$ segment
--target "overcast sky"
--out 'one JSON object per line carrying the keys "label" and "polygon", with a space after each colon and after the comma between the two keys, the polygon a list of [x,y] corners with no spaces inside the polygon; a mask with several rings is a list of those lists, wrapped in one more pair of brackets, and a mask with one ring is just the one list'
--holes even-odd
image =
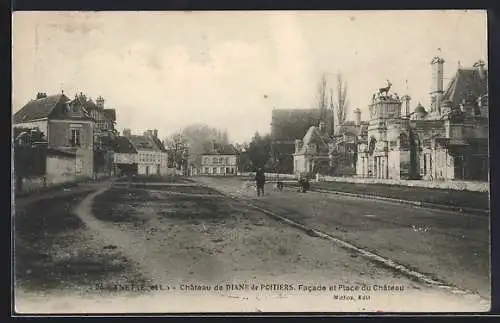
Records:
{"label": "overcast sky", "polygon": [[195,121],[228,130],[231,141],[248,141],[255,131],[270,132],[271,109],[314,108],[315,89],[321,72],[328,72],[333,86],[336,73],[342,72],[349,85],[348,93],[351,109],[358,107],[362,110],[362,119],[368,118],[367,106],[373,92],[390,80],[393,85],[393,91],[401,95],[407,92],[412,96],[412,109],[419,102],[428,107],[431,82],[431,58],[439,53],[445,60],[445,85],[457,69],[458,62],[467,68],[480,59],[487,61],[487,30],[486,13],[482,11],[381,11],[259,12],[16,12],[13,18],[13,110],[17,111],[39,91],[54,95],[62,90],[70,97],[81,91],[94,98],[100,95],[104,97],[106,107],[117,109],[118,129],[129,128],[136,132],[157,128],[162,137]]}

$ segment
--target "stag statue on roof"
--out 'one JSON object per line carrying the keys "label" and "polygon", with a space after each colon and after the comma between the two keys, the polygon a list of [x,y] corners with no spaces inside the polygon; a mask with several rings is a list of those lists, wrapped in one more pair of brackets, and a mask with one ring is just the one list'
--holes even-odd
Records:
{"label": "stag statue on roof", "polygon": [[381,97],[384,93],[387,97],[387,95],[392,86],[392,84],[389,80],[385,80],[387,81],[387,86],[382,88],[379,88],[379,91],[378,93]]}

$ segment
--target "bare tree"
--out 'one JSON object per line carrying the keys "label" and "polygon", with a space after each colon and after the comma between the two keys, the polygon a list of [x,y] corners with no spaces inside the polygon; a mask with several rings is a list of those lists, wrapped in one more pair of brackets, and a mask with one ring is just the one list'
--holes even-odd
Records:
{"label": "bare tree", "polygon": [[321,77],[318,83],[317,90],[317,107],[320,111],[322,121],[326,118],[326,111],[328,108],[328,95],[327,91],[328,85],[326,73],[322,73]]}
{"label": "bare tree", "polygon": [[[347,94],[348,86],[341,73],[337,74],[337,100],[334,105],[335,111],[336,109],[337,124],[341,125],[346,121],[347,113],[349,106],[349,102],[347,98]],[[331,98],[330,98],[333,103],[332,96]]]}

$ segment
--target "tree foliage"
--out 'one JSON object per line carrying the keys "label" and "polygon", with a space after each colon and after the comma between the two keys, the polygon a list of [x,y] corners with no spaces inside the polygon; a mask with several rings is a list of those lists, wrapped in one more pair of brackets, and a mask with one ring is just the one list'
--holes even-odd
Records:
{"label": "tree foliage", "polygon": [[[228,144],[229,142],[227,131],[218,129],[201,123],[195,123],[187,126],[175,133],[164,139],[167,149],[173,149],[174,153],[174,162],[185,162],[189,164],[193,164],[198,167],[201,165],[201,155],[211,148],[212,143],[215,142],[222,144]],[[187,153],[185,152],[187,147]]]}
{"label": "tree foliage", "polygon": [[261,136],[257,131],[248,145],[245,158],[248,158],[250,168],[254,171],[259,168],[263,168],[268,170],[273,166],[270,164],[271,156],[271,136],[269,135]]}

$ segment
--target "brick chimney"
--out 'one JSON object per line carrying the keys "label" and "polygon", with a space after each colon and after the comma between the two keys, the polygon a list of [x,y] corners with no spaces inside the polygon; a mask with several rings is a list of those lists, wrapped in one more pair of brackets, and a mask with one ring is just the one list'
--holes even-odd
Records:
{"label": "brick chimney", "polygon": [[43,92],[38,92],[36,96],[36,100],[44,98],[48,97],[47,96],[47,94]]}

